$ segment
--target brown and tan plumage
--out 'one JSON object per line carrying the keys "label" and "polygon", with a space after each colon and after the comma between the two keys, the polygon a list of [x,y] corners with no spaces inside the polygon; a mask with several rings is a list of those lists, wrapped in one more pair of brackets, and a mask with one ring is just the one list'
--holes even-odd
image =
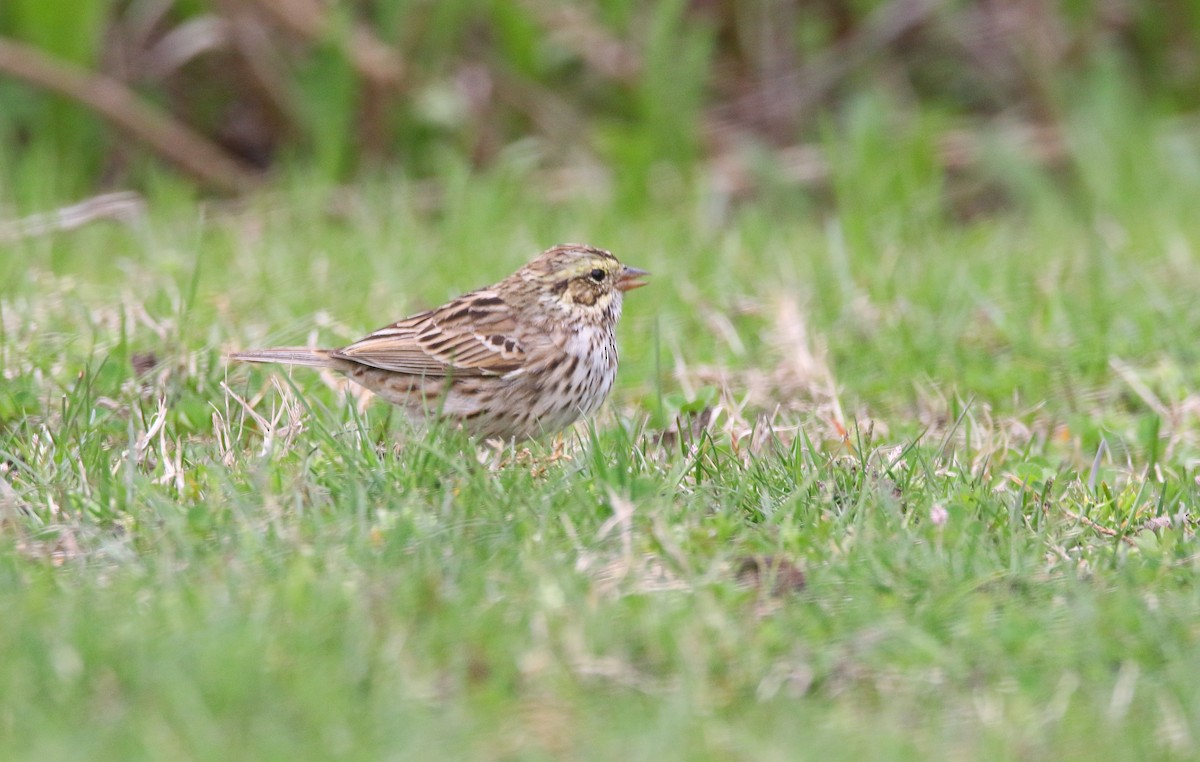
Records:
{"label": "brown and tan plumage", "polygon": [[333,368],[417,418],[436,416],[458,421],[476,435],[521,438],[558,431],[599,408],[613,386],[617,367],[615,328],[622,312],[623,292],[645,285],[639,278],[647,273],[621,264],[611,253],[583,244],[562,244],[549,249],[504,280],[378,330],[341,349],[277,348],[237,352],[230,359],[252,362],[270,362]]}

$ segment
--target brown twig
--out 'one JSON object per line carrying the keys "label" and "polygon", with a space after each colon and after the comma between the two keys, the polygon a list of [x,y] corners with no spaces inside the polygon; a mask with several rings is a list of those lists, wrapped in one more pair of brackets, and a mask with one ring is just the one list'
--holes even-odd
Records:
{"label": "brown twig", "polygon": [[169,30],[156,41],[139,43],[138,36],[149,36],[131,31],[129,45],[132,50],[138,51],[140,81],[157,82],[165,79],[179,70],[189,62],[203,55],[226,48],[230,44],[228,24],[225,19],[210,14],[187,20]]}
{"label": "brown twig", "polygon": [[549,33],[551,40],[577,55],[594,72],[606,78],[629,84],[635,82],[641,73],[643,62],[638,52],[613,35],[584,9],[544,0],[523,0],[522,4]]}
{"label": "brown twig", "polygon": [[[387,89],[398,89],[407,70],[400,54],[379,38],[367,27],[356,24],[351,33],[341,40],[344,53],[359,74],[377,86]],[[254,4],[266,12],[286,29],[310,42],[317,42],[325,39],[331,27],[330,14],[324,6],[315,0],[253,0]]]}
{"label": "brown twig", "polygon": [[242,192],[258,184],[258,176],[204,137],[141,98],[126,85],[112,78],[86,70],[46,54],[37,48],[6,38],[0,38],[0,71],[80,103],[120,129],[142,141],[154,151],[203,183],[227,192]]}
{"label": "brown twig", "polygon": [[1127,544],[1136,548],[1136,542],[1129,536],[1111,528],[1102,525],[1081,514],[1076,513],[1064,508],[1063,511],[1068,517],[1106,536],[1120,539]]}
{"label": "brown twig", "polygon": [[145,216],[146,206],[145,201],[138,193],[123,191],[95,196],[76,204],[58,209],[52,212],[36,214],[9,222],[0,222],[0,243],[6,243],[56,232],[72,230],[102,219],[108,219],[129,223]]}
{"label": "brown twig", "polygon": [[288,91],[288,86],[281,65],[281,58],[271,37],[272,27],[258,16],[252,0],[217,0],[216,5],[226,17],[228,37],[242,75],[239,79],[249,87],[269,124],[269,130],[276,136],[293,130],[297,121]]}

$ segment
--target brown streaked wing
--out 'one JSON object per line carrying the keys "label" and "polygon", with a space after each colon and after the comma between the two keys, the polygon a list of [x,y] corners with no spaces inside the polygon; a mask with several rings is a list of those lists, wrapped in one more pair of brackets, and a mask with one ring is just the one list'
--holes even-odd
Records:
{"label": "brown streaked wing", "polygon": [[419,314],[379,330],[348,346],[333,352],[331,356],[382,369],[421,376],[468,375],[500,375],[519,369],[526,360],[525,350],[513,336],[516,326],[509,306],[494,291],[484,290],[466,295],[434,310]]}

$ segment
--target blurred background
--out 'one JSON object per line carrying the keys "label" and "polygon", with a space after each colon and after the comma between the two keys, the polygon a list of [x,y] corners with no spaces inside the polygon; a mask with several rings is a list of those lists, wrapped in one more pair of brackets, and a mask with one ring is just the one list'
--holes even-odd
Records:
{"label": "blurred background", "polygon": [[341,184],[384,169],[429,182],[423,195],[435,206],[444,173],[516,168],[526,184],[548,200],[599,196],[633,204],[683,188],[702,188],[714,209],[781,188],[800,188],[814,205],[840,192],[833,160],[895,162],[946,181],[932,203],[954,217],[969,218],[1020,202],[1029,180],[1009,164],[1015,156],[1051,184],[1080,182],[1071,159],[1093,131],[1105,139],[1150,116],[1165,124],[1170,163],[1194,161],[1195,110],[1200,100],[1200,3],[1193,0],[959,0],[681,0],[562,3],[545,0],[87,0],[5,0],[0,5],[0,182],[4,201],[24,208],[112,189],[139,189],[165,174],[213,195],[240,193],[296,170]]}

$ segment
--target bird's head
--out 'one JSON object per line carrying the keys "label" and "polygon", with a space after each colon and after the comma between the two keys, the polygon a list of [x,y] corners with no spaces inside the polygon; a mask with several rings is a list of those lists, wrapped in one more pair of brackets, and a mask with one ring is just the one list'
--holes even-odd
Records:
{"label": "bird's head", "polygon": [[620,316],[623,292],[647,285],[640,278],[648,272],[624,265],[608,251],[581,244],[561,244],[544,252],[520,270],[517,275],[527,282],[533,283],[540,293],[542,302],[556,305],[572,316],[607,316],[614,320]]}

